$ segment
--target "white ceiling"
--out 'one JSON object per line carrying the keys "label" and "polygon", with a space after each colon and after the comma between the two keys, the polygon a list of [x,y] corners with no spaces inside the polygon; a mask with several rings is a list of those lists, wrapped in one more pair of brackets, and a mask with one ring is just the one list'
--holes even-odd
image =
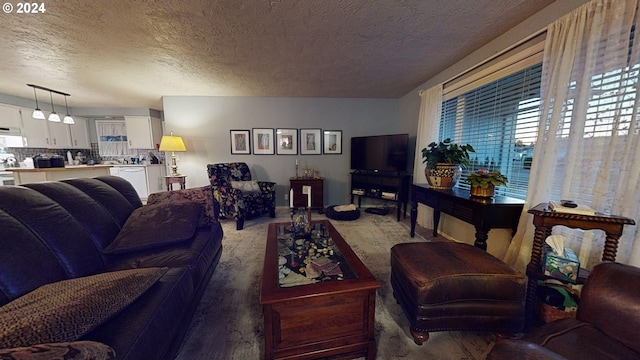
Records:
{"label": "white ceiling", "polygon": [[[69,107],[162,108],[161,96],[250,96],[398,98],[549,4],[554,0],[265,0],[182,1],[57,0],[43,2],[47,8],[43,14],[0,14],[0,94],[32,99],[34,90],[25,85],[31,83],[70,93]],[[55,104],[64,104],[64,98],[54,98]],[[39,97],[48,101],[48,93],[38,93]]]}

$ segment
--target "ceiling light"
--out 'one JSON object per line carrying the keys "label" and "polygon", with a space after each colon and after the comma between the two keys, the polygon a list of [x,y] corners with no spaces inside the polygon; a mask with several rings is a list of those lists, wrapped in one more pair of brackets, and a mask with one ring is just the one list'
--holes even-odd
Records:
{"label": "ceiling light", "polygon": [[49,91],[51,100],[52,112],[49,114],[48,121],[55,122],[61,122],[61,120],[58,114],[55,112],[54,105],[52,98],[52,93],[53,92]]}
{"label": "ceiling light", "polygon": [[32,116],[34,119],[43,120],[45,119],[44,113],[42,111],[39,107],[37,98],[36,89],[37,88],[33,87],[34,92],[34,96],[36,104],[36,107],[33,111]]}
{"label": "ceiling light", "polygon": [[50,95],[52,110],[48,118],[49,121],[54,122],[61,122],[61,118],[55,111],[55,107],[52,96],[52,93],[56,93],[65,97],[65,106],[67,111],[63,123],[66,124],[75,124],[74,120],[69,113],[69,110],[66,97],[70,96],[70,94],[62,92],[52,89],[33,84],[26,84],[34,89],[34,96],[36,103],[36,107],[33,112],[32,117],[36,119],[44,120],[45,116],[38,106],[38,102],[36,93],[36,89],[44,90],[45,91],[49,91]]}
{"label": "ceiling light", "polygon": [[65,100],[66,114],[63,120],[63,123],[66,124],[75,124],[75,122],[71,115],[69,114],[69,110],[67,102],[67,95],[65,95],[64,98]]}

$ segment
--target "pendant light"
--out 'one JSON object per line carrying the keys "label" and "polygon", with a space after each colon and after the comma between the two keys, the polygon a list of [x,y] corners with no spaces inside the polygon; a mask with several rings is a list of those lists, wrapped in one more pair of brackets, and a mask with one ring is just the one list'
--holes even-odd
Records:
{"label": "pendant light", "polygon": [[[39,107],[37,98],[36,89],[50,92],[50,97],[52,109],[52,112],[49,114],[48,121],[55,122],[62,122],[70,125],[75,124],[75,121],[71,115],[70,115],[67,101],[67,97],[71,95],[63,92],[33,84],[26,84],[34,89],[34,96],[36,103],[36,107],[32,115],[33,118],[42,120],[46,119],[44,114]],[[64,117],[64,121],[62,121],[59,115],[55,111],[55,105],[53,101],[52,93],[55,93],[64,96],[65,102],[66,114]]]}
{"label": "pendant light", "polygon": [[63,123],[66,124],[75,124],[75,122],[71,115],[70,116],[67,102],[67,95],[65,95],[64,98],[65,100],[66,114],[63,120]]}
{"label": "pendant light", "polygon": [[52,98],[52,92],[50,91],[49,90],[50,94],[52,108],[52,112],[49,114],[48,121],[55,122],[61,122],[60,116],[55,112],[54,105]]}
{"label": "pendant light", "polygon": [[36,104],[36,108],[33,111],[32,116],[34,119],[43,120],[45,119],[45,116],[41,109],[39,108],[38,103],[36,91],[36,89],[37,88],[33,87],[34,92],[34,96]]}

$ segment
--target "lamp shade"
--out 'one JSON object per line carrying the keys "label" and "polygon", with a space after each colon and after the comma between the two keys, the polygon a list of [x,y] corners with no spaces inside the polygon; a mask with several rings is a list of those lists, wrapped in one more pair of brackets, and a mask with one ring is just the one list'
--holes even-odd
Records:
{"label": "lamp shade", "polygon": [[184,144],[183,140],[180,136],[168,135],[164,135],[161,140],[159,151],[183,152],[187,150]]}

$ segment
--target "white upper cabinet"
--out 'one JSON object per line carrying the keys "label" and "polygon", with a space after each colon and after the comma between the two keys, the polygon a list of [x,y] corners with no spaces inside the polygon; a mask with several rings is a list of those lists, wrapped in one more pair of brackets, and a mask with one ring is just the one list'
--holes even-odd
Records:
{"label": "white upper cabinet", "polygon": [[71,125],[66,125],[69,127],[71,138],[71,148],[78,149],[89,149],[91,148],[89,136],[88,131],[88,120],[85,118],[74,116],[75,124]]}
{"label": "white upper cabinet", "polygon": [[[32,110],[26,109],[21,109],[21,111],[23,143],[25,147],[54,149],[91,149],[88,131],[88,119],[74,116],[75,124],[70,125],[42,120],[32,119]],[[49,114],[45,112],[45,117]]]}
{"label": "white upper cabinet", "polygon": [[162,126],[161,119],[147,116],[125,116],[126,131],[128,142],[128,147],[132,149],[156,149],[156,144],[160,143],[162,136]]}
{"label": "white upper cabinet", "polygon": [[51,144],[51,148],[71,148],[71,136],[69,128],[69,125],[65,124],[61,122],[54,122],[44,121],[48,123],[49,132],[49,136]]}
{"label": "white upper cabinet", "polygon": [[0,127],[4,131],[0,131],[0,133],[5,132],[9,132],[10,129],[13,130],[21,129],[22,127],[21,109],[19,107],[4,105],[0,105]]}
{"label": "white upper cabinet", "polygon": [[53,146],[50,141],[47,120],[38,120],[32,118],[32,111],[27,109],[22,109],[22,126],[24,142],[24,147],[46,148],[50,148]]}

